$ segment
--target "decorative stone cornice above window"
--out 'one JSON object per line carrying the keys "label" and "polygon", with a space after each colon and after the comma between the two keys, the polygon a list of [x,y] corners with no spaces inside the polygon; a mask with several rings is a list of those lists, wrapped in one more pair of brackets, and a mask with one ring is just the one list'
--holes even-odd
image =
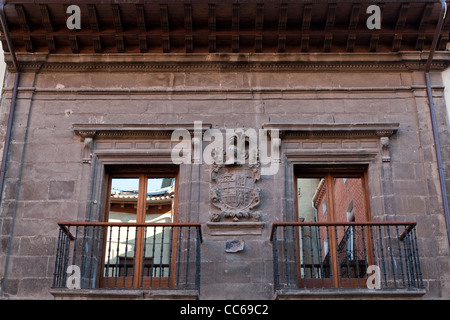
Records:
{"label": "decorative stone cornice above window", "polygon": [[[166,138],[170,139],[171,135],[174,130],[182,128],[194,133],[194,123],[186,124],[180,123],[182,124],[73,124],[73,129],[75,133],[83,138],[90,137],[97,139],[112,139],[147,138]],[[211,128],[211,124],[202,124],[201,130],[205,130]]]}
{"label": "decorative stone cornice above window", "polygon": [[[151,143],[140,143],[135,141],[140,140],[150,141],[159,140],[170,141],[173,132],[178,129],[188,130],[193,135],[195,130],[202,130],[201,134],[206,130],[211,128],[211,124],[201,124],[201,128],[197,123],[194,127],[194,123],[186,124],[181,123],[179,124],[73,124],[73,130],[75,134],[81,137],[81,141],[84,142],[83,163],[90,163],[94,147],[94,141],[99,149],[98,154],[113,156],[118,155],[124,152],[136,155],[141,153],[147,155],[151,154]],[[166,150],[155,148],[154,153],[155,156],[165,156],[170,158],[170,147]]]}
{"label": "decorative stone cornice above window", "polygon": [[270,123],[268,124],[263,124],[263,129],[278,129],[281,137],[287,139],[291,137],[329,138],[333,137],[342,138],[352,138],[375,137],[389,137],[398,131],[399,123],[353,123],[345,124],[347,123],[313,124],[282,124]]}
{"label": "decorative stone cornice above window", "polygon": [[332,123],[328,124],[281,124],[272,123],[268,124],[264,124],[263,128],[269,130],[278,130],[281,138],[284,144],[283,153],[289,157],[296,158],[310,159],[312,161],[322,161],[329,159],[347,161],[351,159],[358,161],[363,158],[372,158],[381,153],[381,158],[383,162],[390,162],[390,137],[398,131],[399,127],[399,123],[351,123],[347,124],[343,123],[337,124]]}

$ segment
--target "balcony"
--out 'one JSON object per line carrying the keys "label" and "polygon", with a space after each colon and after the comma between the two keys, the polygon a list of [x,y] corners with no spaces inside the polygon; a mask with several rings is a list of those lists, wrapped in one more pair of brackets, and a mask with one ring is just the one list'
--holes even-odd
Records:
{"label": "balcony", "polygon": [[57,298],[67,299],[74,298],[131,298],[135,299],[150,298],[179,298],[183,299],[198,298],[200,282],[200,246],[202,239],[200,224],[192,223],[122,223],[100,222],[60,222],[52,290],[52,294]]}
{"label": "balcony", "polygon": [[274,288],[277,299],[288,299],[309,298],[313,299],[368,298],[419,298],[425,293],[423,285],[419,254],[416,236],[415,223],[381,223],[375,222],[359,223],[355,222],[341,223],[307,222],[273,223],[271,238],[273,249]]}

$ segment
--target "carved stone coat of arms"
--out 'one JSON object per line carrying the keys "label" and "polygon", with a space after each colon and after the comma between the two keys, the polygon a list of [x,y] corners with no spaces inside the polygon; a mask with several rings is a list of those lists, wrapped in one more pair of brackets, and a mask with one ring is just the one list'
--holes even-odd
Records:
{"label": "carved stone coat of arms", "polygon": [[259,168],[254,166],[238,165],[231,166],[217,165],[213,165],[212,170],[211,178],[215,185],[211,190],[211,203],[221,211],[219,212],[213,212],[211,216],[211,221],[216,222],[230,220],[234,222],[244,221],[259,221],[261,217],[260,213],[253,210],[259,205],[261,189],[256,184],[260,177]]}

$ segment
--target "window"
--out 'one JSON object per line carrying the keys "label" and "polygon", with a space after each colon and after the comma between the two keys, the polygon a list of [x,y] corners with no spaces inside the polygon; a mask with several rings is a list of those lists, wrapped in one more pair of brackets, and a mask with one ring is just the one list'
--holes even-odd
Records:
{"label": "window", "polygon": [[[327,171],[315,169],[303,169],[296,172],[296,180],[297,188],[302,190],[297,199],[298,207],[298,219],[306,221],[331,222],[345,222],[352,221],[361,222],[370,220],[367,202],[366,181],[366,175],[365,171],[353,170],[345,170]],[[350,213],[352,216],[351,220],[348,219]]]}
{"label": "window", "polygon": [[103,267],[103,286],[108,287],[129,288],[147,286],[149,282],[159,286],[170,286],[169,279],[173,262],[172,246],[174,246],[177,238],[171,227],[163,225],[177,221],[176,199],[177,191],[177,171],[172,168],[150,167],[152,168],[113,168],[108,171],[106,180],[108,193],[105,217],[107,224],[104,248]]}
{"label": "window", "polygon": [[[321,278],[332,278],[333,273],[341,276],[335,278],[336,283],[346,277],[350,286],[351,279],[363,277],[367,269],[368,262],[367,255],[369,237],[365,237],[364,228],[356,224],[370,221],[370,214],[368,205],[367,178],[365,169],[338,169],[304,168],[296,170],[296,188],[303,190],[297,197],[298,220],[307,223],[307,227],[301,227],[298,235],[299,241],[301,267],[301,273],[304,279]],[[329,286],[333,286],[330,280]]]}

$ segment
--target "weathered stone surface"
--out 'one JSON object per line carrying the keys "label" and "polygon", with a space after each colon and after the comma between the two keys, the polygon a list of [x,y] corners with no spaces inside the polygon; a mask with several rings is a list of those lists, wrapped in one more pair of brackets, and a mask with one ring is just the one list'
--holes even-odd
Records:
{"label": "weathered stone surface", "polygon": [[[399,123],[399,131],[389,137],[389,162],[382,162],[381,142],[378,137],[360,138],[353,136],[283,138],[281,162],[277,175],[262,177],[258,182],[261,192],[261,221],[242,226],[212,224],[210,220],[211,204],[209,196],[211,166],[204,164],[199,165],[183,164],[179,166],[179,190],[178,209],[179,221],[200,222],[202,226],[200,299],[274,299],[271,227],[273,222],[294,220],[296,212],[294,181],[294,163],[334,166],[361,164],[367,166],[369,201],[372,218],[377,221],[417,221],[417,235],[427,298],[450,297],[450,274],[445,225],[442,208],[423,74],[397,68],[393,65],[380,72],[362,70],[320,71],[282,70],[278,72],[259,70],[184,70],[123,70],[119,72],[105,72],[68,70],[55,72],[49,69],[26,73],[21,88],[36,86],[36,90],[19,90],[18,120],[14,124],[1,210],[1,263],[9,256],[10,265],[6,276],[5,298],[49,298],[57,243],[58,221],[96,219],[102,219],[103,163],[108,160],[110,164],[137,163],[151,165],[170,162],[171,144],[165,139],[136,139],[132,135],[95,140],[91,150],[96,157],[91,164],[82,162],[84,143],[73,131],[72,124],[180,124],[201,121],[220,129],[250,128],[259,129],[265,124],[304,124],[315,125],[343,123]],[[444,146],[443,157],[449,186],[449,135],[440,83],[435,81],[434,93],[441,123],[439,133]],[[4,129],[10,98],[1,100],[0,124]],[[401,54],[388,57],[394,65],[410,63],[411,59],[401,62]],[[152,293],[125,296],[118,298],[158,298]],[[94,292],[80,292],[77,298],[104,297]],[[3,97],[11,97],[10,80]],[[270,63],[271,56],[264,55],[259,62]],[[82,59],[62,55],[52,59]],[[364,56],[354,63],[365,63],[369,56]],[[7,244],[11,233],[13,237],[9,253]],[[98,61],[99,57],[85,56],[86,60]],[[239,239],[237,243],[230,243],[235,237]],[[298,61],[304,61],[305,57],[300,55]],[[54,291],[56,298],[64,298]]]}
{"label": "weathered stone surface", "polygon": [[74,191],[75,182],[73,181],[50,181],[49,192],[49,200],[54,200],[73,199],[74,197],[73,193]]}
{"label": "weathered stone surface", "polygon": [[243,251],[245,246],[245,242],[242,240],[229,240],[231,241],[227,241],[225,245],[225,251],[228,253],[235,253]]}

